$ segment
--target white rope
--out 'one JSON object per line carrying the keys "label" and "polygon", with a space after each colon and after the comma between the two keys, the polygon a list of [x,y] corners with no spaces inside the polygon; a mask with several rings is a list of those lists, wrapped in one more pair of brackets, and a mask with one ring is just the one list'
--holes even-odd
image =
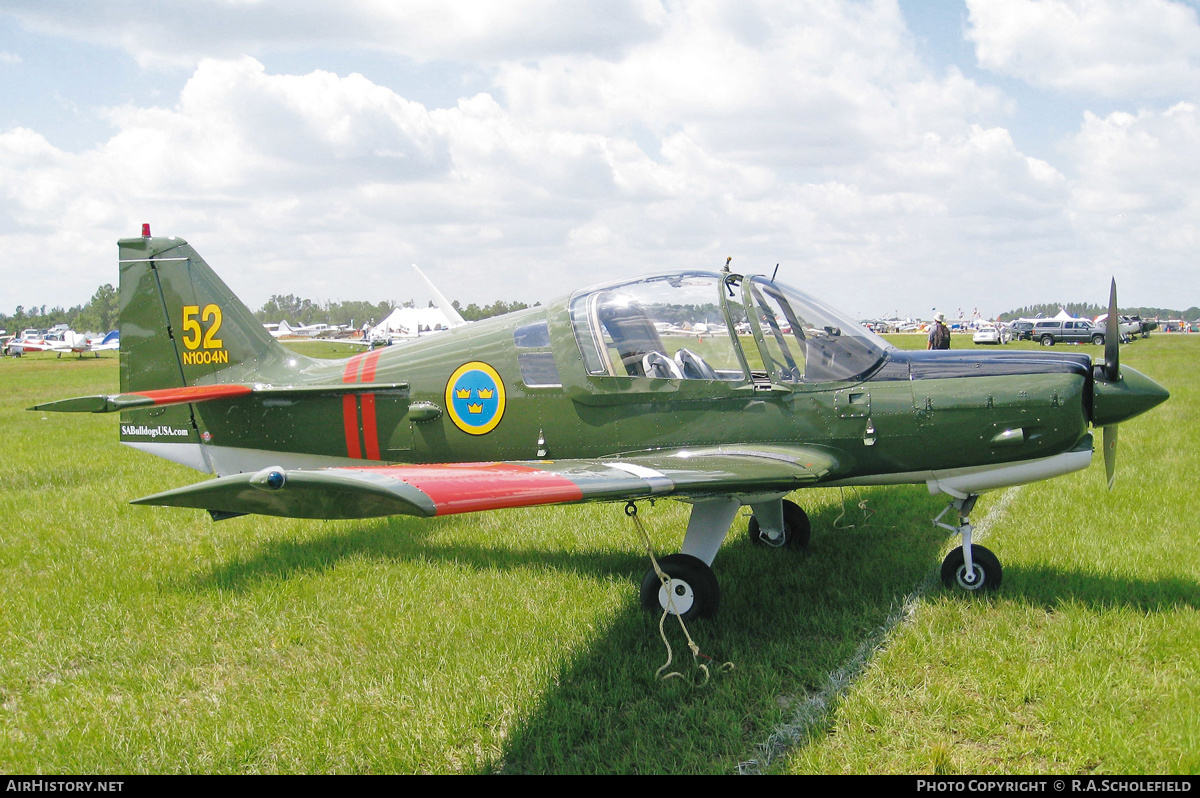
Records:
{"label": "white rope", "polygon": [[[702,654],[698,645],[693,639],[674,603],[673,591],[666,589],[667,601],[659,620],[659,635],[667,651],[667,660],[655,673],[655,678],[665,681],[671,678],[685,678],[681,672],[673,671],[663,674],[673,663],[673,650],[666,635],[665,626],[667,617],[672,614],[677,618],[696,666],[705,676],[696,686],[701,686],[707,683],[712,676],[707,664],[699,660],[703,659],[711,661],[712,658]],[[652,543],[638,515],[636,504],[631,501],[626,504],[625,512],[630,517],[641,536],[653,569],[662,587],[668,587],[671,577],[662,570],[654,554]],[[733,663],[727,662],[720,666],[719,671],[726,672],[733,669]]]}

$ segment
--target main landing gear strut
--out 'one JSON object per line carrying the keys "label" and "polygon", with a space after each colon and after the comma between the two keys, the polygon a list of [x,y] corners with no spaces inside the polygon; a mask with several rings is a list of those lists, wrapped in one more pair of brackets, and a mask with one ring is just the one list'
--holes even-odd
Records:
{"label": "main landing gear strut", "polygon": [[[953,500],[934,520],[935,525],[961,535],[963,544],[950,552],[943,561],[940,573],[943,584],[948,588],[956,588],[970,592],[992,591],[999,587],[1002,579],[1002,566],[995,554],[983,546],[972,543],[973,527],[968,519],[979,494],[957,494]],[[943,523],[941,519],[952,507],[957,511],[958,525]]]}
{"label": "main landing gear strut", "polygon": [[[656,559],[657,567],[648,569],[643,577],[640,593],[641,603],[646,610],[656,612],[666,610],[687,620],[712,616],[717,612],[720,602],[720,586],[711,565],[743,501],[731,497],[697,502],[693,505],[681,552]],[[750,539],[755,545],[796,550],[807,549],[812,526],[806,514],[798,505],[776,495],[747,501],[754,511],[749,526]],[[637,524],[636,509],[630,502],[625,511]]]}

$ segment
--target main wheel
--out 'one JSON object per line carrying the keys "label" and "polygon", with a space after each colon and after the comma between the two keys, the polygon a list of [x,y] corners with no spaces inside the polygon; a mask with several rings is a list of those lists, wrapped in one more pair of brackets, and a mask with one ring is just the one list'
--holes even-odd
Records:
{"label": "main wheel", "polygon": [[782,543],[771,541],[764,536],[760,529],[759,523],[756,517],[752,516],[749,522],[748,529],[750,540],[756,546],[784,547],[795,550],[807,550],[811,535],[811,523],[805,511],[792,501],[783,499],[784,537]]}
{"label": "main wheel", "polygon": [[947,555],[941,567],[941,579],[946,588],[957,588],[970,592],[992,591],[1000,586],[1002,578],[1002,568],[999,560],[993,552],[981,545],[972,545],[973,570],[969,573],[966,568],[964,551],[961,546],[956,548]]}
{"label": "main wheel", "polygon": [[665,609],[687,620],[714,616],[718,609],[720,601],[720,588],[717,578],[709,566],[694,556],[683,554],[672,554],[658,559],[659,568],[670,578],[667,584],[662,584],[655,570],[650,568],[643,577],[640,593],[641,604],[646,610],[658,613]]}
{"label": "main wheel", "polygon": [[1050,346],[1054,345],[1054,340],[1053,336],[1049,335],[1043,335],[1040,340],[1043,346]]}

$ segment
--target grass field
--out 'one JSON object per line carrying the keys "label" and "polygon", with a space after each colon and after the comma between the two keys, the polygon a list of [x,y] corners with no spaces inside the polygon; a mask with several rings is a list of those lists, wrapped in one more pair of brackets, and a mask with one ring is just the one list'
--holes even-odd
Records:
{"label": "grass field", "polygon": [[[1200,546],[1196,540],[1200,338],[1158,335],[1122,348],[1122,359],[1170,388],[1170,402],[1122,427],[1117,488],[1106,492],[1100,458],[1086,472],[984,496],[973,515],[983,542],[1005,562],[1004,586],[994,598],[972,599],[943,593],[935,579],[942,556],[955,542],[929,522],[945,503],[921,487],[808,491],[796,497],[813,517],[813,545],[804,556],[751,548],[742,516],[715,563],[724,593],[720,617],[691,628],[704,654],[735,667],[702,684],[675,628],[668,631],[684,679],[655,680],[665,656],[656,621],[636,608],[636,585],[647,563],[620,504],[520,510],[442,518],[323,522],[251,517],[214,523],[202,512],[129,506],[129,499],[195,481],[199,474],[117,445],[116,417],[25,412],[36,401],[117,390],[116,359],[31,357],[0,360],[0,446],[6,466],[0,486],[0,773],[445,772],[731,773],[740,770],[795,773],[1200,773]],[[659,553],[678,548],[687,507],[662,501],[641,511]],[[898,346],[924,346],[919,336],[897,336]]]}

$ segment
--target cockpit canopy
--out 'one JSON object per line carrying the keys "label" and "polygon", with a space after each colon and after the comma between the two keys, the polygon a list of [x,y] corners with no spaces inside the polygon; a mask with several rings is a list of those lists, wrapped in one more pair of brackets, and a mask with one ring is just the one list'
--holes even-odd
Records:
{"label": "cockpit canopy", "polygon": [[822,383],[857,379],[876,367],[890,345],[846,316],[803,293],[766,278],[702,272],[687,272],[650,277],[586,290],[575,294],[570,301],[571,319],[586,371],[595,376],[664,379],[697,379],[736,382],[769,380],[785,384]]}

